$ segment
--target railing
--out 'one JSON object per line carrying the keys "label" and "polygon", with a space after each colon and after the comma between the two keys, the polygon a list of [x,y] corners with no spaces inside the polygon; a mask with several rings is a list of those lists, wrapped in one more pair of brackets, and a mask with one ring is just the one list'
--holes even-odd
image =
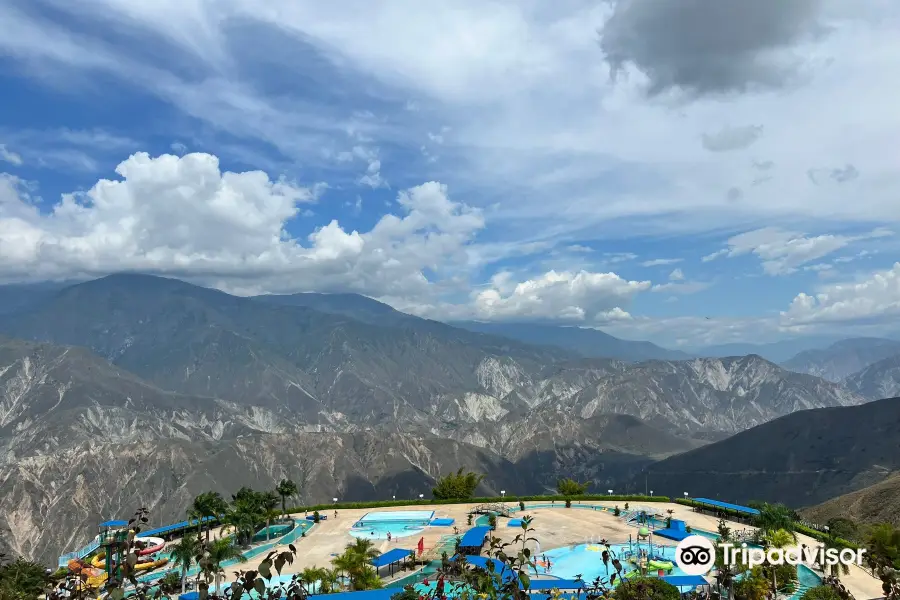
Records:
{"label": "railing", "polygon": [[97,550],[100,546],[100,541],[96,539],[77,550],[60,556],[58,564],[59,567],[65,567],[70,560],[81,560],[91,553]]}

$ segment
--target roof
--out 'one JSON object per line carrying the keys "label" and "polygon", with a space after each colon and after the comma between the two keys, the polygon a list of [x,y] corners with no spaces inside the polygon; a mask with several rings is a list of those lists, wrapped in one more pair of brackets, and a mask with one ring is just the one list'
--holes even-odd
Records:
{"label": "roof", "polygon": [[100,524],[100,527],[123,527],[128,525],[128,521],[124,520],[110,520],[104,522]]}
{"label": "roof", "polygon": [[690,536],[691,534],[682,529],[667,528],[663,529],[654,530],[653,534],[658,536],[677,541],[680,541]]}
{"label": "roof", "polygon": [[750,515],[756,515],[761,514],[759,510],[750,507],[704,498],[695,498],[691,500],[697,503],[715,507],[729,509],[738,512]]}
{"label": "roof", "polygon": [[[142,531],[140,535],[147,536],[164,534],[197,525],[197,520],[192,520],[190,521],[185,521],[164,526],[154,529],[146,531]],[[216,519],[215,517],[204,517],[200,522],[205,522]]]}
{"label": "roof", "polygon": [[485,539],[491,530],[491,528],[487,526],[476,526],[468,530],[462,537],[459,544],[462,547],[479,547],[483,545]]}
{"label": "roof", "polygon": [[388,551],[371,560],[370,563],[377,568],[385,566],[399,561],[414,553],[412,550],[396,548]]}
{"label": "roof", "polygon": [[392,596],[402,592],[402,588],[392,587],[382,588],[382,589],[342,592],[326,594],[320,594],[308,596],[309,599],[334,600],[389,600]]}
{"label": "roof", "polygon": [[565,580],[561,579],[557,580],[551,579],[536,580],[532,579],[529,585],[529,591],[548,590],[556,589],[563,590],[575,590],[582,589],[586,586],[583,580]]}
{"label": "roof", "polygon": [[709,583],[703,576],[697,575],[671,575],[662,577],[662,580],[676,587],[692,587],[709,585]]}

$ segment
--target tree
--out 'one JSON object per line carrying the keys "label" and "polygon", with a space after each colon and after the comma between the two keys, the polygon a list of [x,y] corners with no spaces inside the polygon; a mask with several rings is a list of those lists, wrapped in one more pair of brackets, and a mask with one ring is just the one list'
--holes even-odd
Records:
{"label": "tree", "polygon": [[276,493],[281,497],[282,515],[287,515],[286,506],[286,498],[293,497],[297,495],[299,491],[296,483],[289,479],[282,479],[276,487]]}
{"label": "tree", "polygon": [[278,495],[274,492],[266,492],[260,496],[260,506],[266,521],[266,541],[270,541],[270,531],[272,518],[278,515],[274,511],[279,502]]}
{"label": "tree", "polygon": [[183,595],[186,591],[187,572],[193,565],[201,547],[199,540],[192,535],[185,535],[175,544],[169,547],[170,553],[170,558],[173,562],[172,566],[177,569],[180,568],[181,572],[181,592]]}
{"label": "tree", "polygon": [[623,580],[615,589],[612,595],[613,600],[680,600],[681,595],[678,588],[658,578],[642,577],[635,577],[635,578]]}
{"label": "tree", "polygon": [[[218,518],[226,512],[228,505],[220,493],[211,491],[202,493],[195,497],[189,510],[194,515],[199,519],[208,518]],[[211,523],[206,523],[206,541],[209,542]]]}
{"label": "tree", "polygon": [[231,539],[225,538],[219,538],[209,543],[203,548],[203,552],[198,562],[202,573],[206,574],[207,578],[212,577],[214,581],[214,592],[218,593],[221,582],[221,576],[225,573],[222,566],[224,562],[231,560],[236,560],[239,562],[246,562],[247,560],[237,546],[233,544]]}
{"label": "tree", "polygon": [[765,577],[755,568],[740,579],[735,581],[732,587],[734,600],[766,600],[769,593],[769,584]]}
{"label": "tree", "polygon": [[569,478],[568,478],[558,480],[557,485],[557,490],[560,495],[567,496],[576,496],[585,494],[589,486],[589,483],[581,483]]}
{"label": "tree", "polygon": [[44,567],[39,564],[19,558],[14,561],[0,567],[0,599],[5,600],[23,600],[35,598],[42,594],[50,583],[50,579]]}
{"label": "tree", "polygon": [[895,600],[900,599],[900,530],[890,524],[883,524],[872,527],[866,541],[867,552],[866,557],[867,564],[872,571],[882,582],[882,588],[885,600]]}
{"label": "tree", "polygon": [[796,513],[792,510],[782,504],[775,504],[763,503],[758,510],[760,511],[754,518],[754,526],[758,528],[760,534],[766,535],[779,530],[784,530],[791,535],[792,540],[796,540],[796,535],[795,531],[796,523]]}
{"label": "tree", "polygon": [[472,498],[478,486],[484,479],[484,475],[471,472],[464,473],[462,466],[456,473],[451,473],[439,478],[432,492],[434,499],[465,499]]}
{"label": "tree", "polygon": [[820,585],[808,589],[801,597],[800,600],[843,600],[840,594],[830,586],[826,585]]}

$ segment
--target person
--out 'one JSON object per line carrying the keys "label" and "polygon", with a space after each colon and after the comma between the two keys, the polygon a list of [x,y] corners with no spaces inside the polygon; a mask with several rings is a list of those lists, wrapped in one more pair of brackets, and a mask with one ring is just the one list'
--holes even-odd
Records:
{"label": "person", "polygon": [[334,518],[337,519],[338,515],[338,511],[336,510],[334,513]]}
{"label": "person", "polygon": [[391,542],[392,537],[391,532],[387,532],[387,541],[390,542]]}

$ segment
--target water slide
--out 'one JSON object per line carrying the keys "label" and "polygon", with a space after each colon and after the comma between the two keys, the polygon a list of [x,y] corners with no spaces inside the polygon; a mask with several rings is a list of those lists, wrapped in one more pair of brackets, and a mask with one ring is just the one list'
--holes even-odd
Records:
{"label": "water slide", "polygon": [[86,575],[85,585],[89,588],[94,589],[101,587],[106,581],[108,576],[106,572],[100,569],[94,568],[79,560],[73,559],[68,562],[67,566],[71,573],[78,575]]}
{"label": "water slide", "polygon": [[140,556],[153,554],[162,550],[165,546],[165,542],[162,538],[154,537],[136,537],[134,541],[139,545],[144,547],[136,553]]}

